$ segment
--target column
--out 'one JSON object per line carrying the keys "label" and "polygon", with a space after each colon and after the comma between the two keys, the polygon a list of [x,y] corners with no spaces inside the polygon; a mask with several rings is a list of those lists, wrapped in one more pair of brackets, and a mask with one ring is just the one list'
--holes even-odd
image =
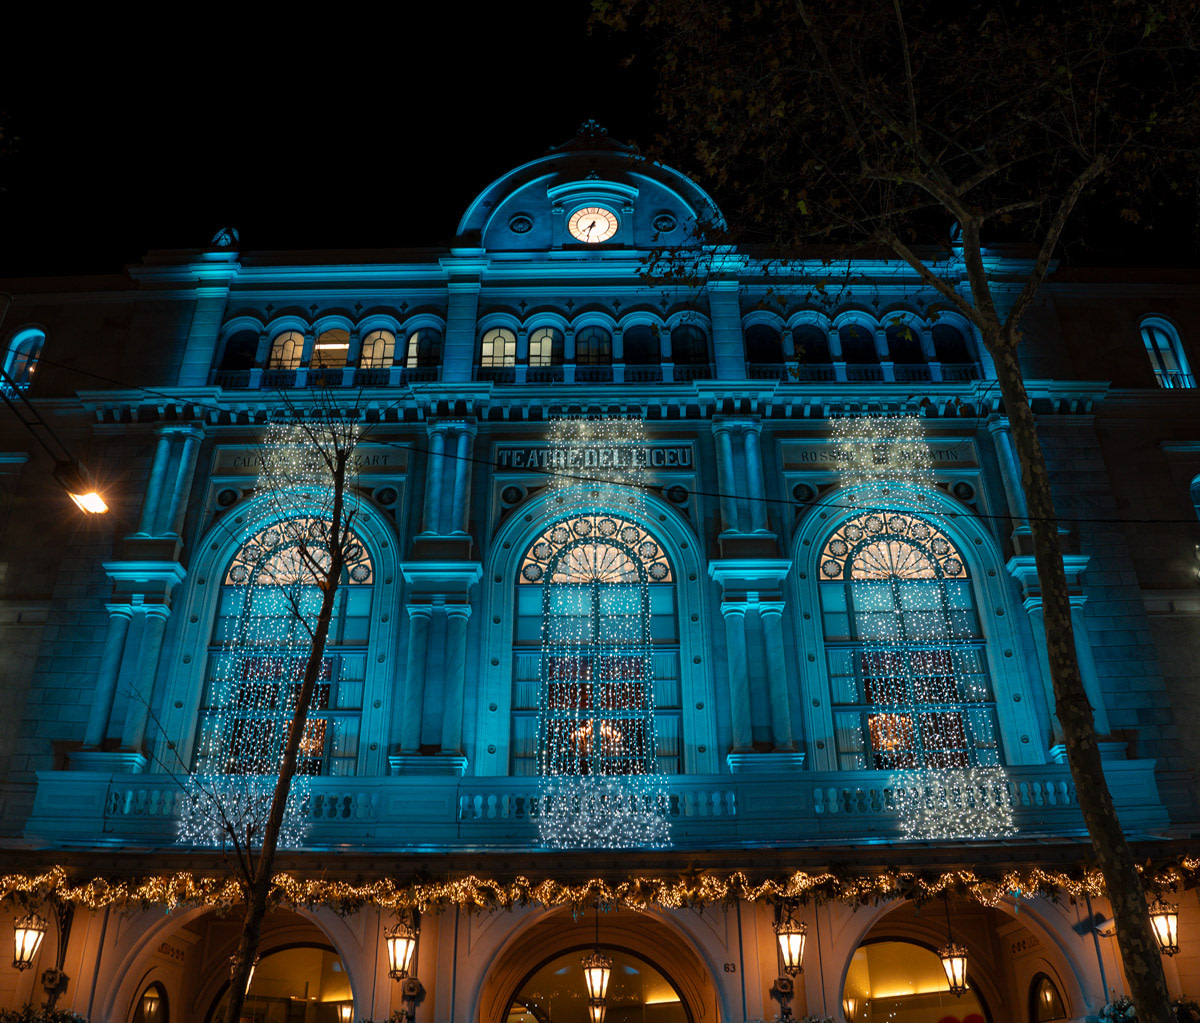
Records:
{"label": "column", "polygon": [[420,746],[424,701],[424,694],[429,625],[432,615],[432,606],[425,604],[410,604],[407,608],[409,616],[409,629],[404,690],[400,727],[400,753],[418,753]]}
{"label": "column", "polygon": [[445,754],[462,754],[462,732],[465,685],[466,633],[471,610],[470,604],[450,604],[445,607],[447,616],[445,696],[442,721],[441,752]]}
{"label": "column", "polygon": [[425,526],[424,532],[437,534],[441,532],[441,505],[444,465],[445,434],[437,425],[431,425],[429,431],[429,449],[427,457],[427,480]]}
{"label": "column", "polygon": [[759,604],[759,611],[764,630],[765,652],[772,730],[773,745],[776,752],[793,752],[795,748],[790,714],[789,683],[786,673],[782,624],[783,602]]}
{"label": "column", "polygon": [[1014,526],[1027,525],[1028,511],[1021,481],[1021,473],[1011,435],[1008,419],[1002,416],[991,416],[988,420],[988,429],[992,436],[1000,468],[1002,482],[1010,512],[1014,520]]}
{"label": "column", "polygon": [[788,327],[784,327],[781,332],[781,347],[783,356],[785,362],[790,362],[794,360],[795,356],[794,337],[792,328]]}
{"label": "column", "polygon": [[831,326],[828,331],[828,339],[831,361],[834,365],[835,381],[846,381],[847,377],[846,366],[841,346],[840,332],[837,327]]}
{"label": "column", "polygon": [[469,427],[463,426],[458,433],[454,479],[451,532],[465,533],[468,519],[471,460],[472,448],[472,433]]}
{"label": "column", "polygon": [[749,495],[749,509],[751,529],[756,532],[764,531],[768,529],[762,461],[759,440],[760,425],[756,423],[747,426],[743,434],[744,454],[746,466]]}
{"label": "column", "polygon": [[184,443],[167,517],[164,527],[171,533],[177,536],[181,533],[186,515],[187,502],[194,476],[199,450],[201,436],[198,431],[188,431],[184,436]]}
{"label": "column", "polygon": [[170,459],[171,437],[169,433],[160,433],[149,479],[138,532],[143,535],[154,535],[156,531],[159,507],[161,502],[165,478]]}
{"label": "column", "polygon": [[942,371],[940,362],[937,356],[933,338],[932,326],[927,324],[921,326],[919,335],[922,354],[925,361],[930,368],[931,381],[942,381]]}
{"label": "column", "polygon": [[752,750],[752,733],[745,625],[745,605],[723,602],[721,608],[725,625],[728,663],[733,746],[733,752],[747,752]]}
{"label": "column", "polygon": [[720,496],[720,505],[724,531],[738,531],[737,506],[734,487],[733,457],[729,425],[721,424],[714,429],[718,454],[718,488]]}
{"label": "column", "polygon": [[1111,734],[1111,728],[1107,715],[1091,645],[1089,632],[1083,612],[1084,597],[1071,597],[1071,619],[1078,664],[1084,688],[1092,709],[1095,729],[1099,736],[1107,736]]}
{"label": "column", "polygon": [[1064,748],[1064,736],[1055,711],[1056,704],[1049,663],[1042,602],[1040,597],[1031,597],[1024,600],[1024,606],[1029,616],[1043,687],[1045,703],[1047,710],[1047,741],[1049,751],[1057,756],[1057,751]]}
{"label": "column", "polygon": [[147,606],[145,610],[145,619],[132,690],[127,710],[121,744],[123,749],[142,752],[150,713],[153,690],[169,609],[164,606]]}
{"label": "column", "polygon": [[894,365],[889,348],[885,328],[881,326],[875,329],[875,345],[877,357],[883,372],[883,380],[888,381],[895,380]]}
{"label": "column", "polygon": [[97,749],[102,746],[106,737],[133,608],[127,604],[108,606],[110,617],[83,742],[84,748]]}

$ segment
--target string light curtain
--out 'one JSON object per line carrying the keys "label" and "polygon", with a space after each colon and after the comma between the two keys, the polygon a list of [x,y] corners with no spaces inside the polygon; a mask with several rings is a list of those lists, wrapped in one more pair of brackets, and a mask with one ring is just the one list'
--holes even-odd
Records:
{"label": "string light curtain", "polygon": [[554,848],[660,847],[669,844],[665,780],[657,768],[649,584],[670,579],[670,567],[658,545],[639,524],[644,520],[645,438],[641,420],[633,418],[560,418],[550,423],[549,462],[554,471],[549,490],[555,523],[534,547],[522,570],[528,582],[542,584],[542,650],[538,705],[539,793],[539,837],[544,846]]}
{"label": "string light curtain", "polygon": [[[331,560],[329,546],[334,497],[333,477],[329,461],[338,450],[352,451],[358,435],[356,423],[333,419],[302,423],[290,420],[269,424],[261,451],[261,466],[254,496],[236,527],[245,538],[224,576],[210,665],[195,759],[186,787],[178,834],[182,845],[253,848],[261,842],[322,599],[322,585]],[[357,750],[358,713],[361,705],[363,655],[338,649],[345,640],[365,642],[374,570],[363,544],[353,534],[346,548],[334,624],[298,752],[297,773],[291,784],[279,845],[292,848],[302,844],[310,774],[353,773]],[[347,485],[343,498],[343,525],[356,508],[356,497]]]}
{"label": "string light curtain", "polygon": [[820,570],[827,642],[832,635],[846,641],[829,655],[835,704],[861,706],[862,710],[838,713],[838,753],[848,766],[892,771],[891,787],[905,837],[918,840],[1005,836],[1014,833],[1008,775],[1000,763],[993,699],[965,561],[934,515],[921,511],[934,494],[933,463],[922,420],[912,417],[865,416],[836,420],[834,427],[840,476],[859,511],[838,526],[821,551]]}

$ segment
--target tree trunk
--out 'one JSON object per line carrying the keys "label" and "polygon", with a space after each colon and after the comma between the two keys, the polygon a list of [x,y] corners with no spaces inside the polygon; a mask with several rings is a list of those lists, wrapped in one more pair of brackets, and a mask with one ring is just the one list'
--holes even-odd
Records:
{"label": "tree trunk", "polygon": [[1061,724],[1068,762],[1083,815],[1112,908],[1119,948],[1140,1023],[1175,1023],[1158,945],[1153,932],[1140,876],[1116,813],[1103,770],[1091,709],[1078,666],[1067,583],[1048,473],[1019,365],[1016,341],[997,330],[994,337],[983,337],[994,362],[1021,469],[1043,606],[1045,634],[1057,716]]}
{"label": "tree trunk", "polygon": [[342,516],[347,452],[338,451],[333,483],[334,497],[330,526],[330,564],[323,583],[323,596],[302,683],[291,722],[261,848],[247,892],[247,909],[232,976],[224,1023],[239,1023],[247,989],[249,974],[256,956],[274,872],[277,844],[296,767],[299,746],[302,738],[315,685],[320,673],[335,600],[342,573],[344,527]]}

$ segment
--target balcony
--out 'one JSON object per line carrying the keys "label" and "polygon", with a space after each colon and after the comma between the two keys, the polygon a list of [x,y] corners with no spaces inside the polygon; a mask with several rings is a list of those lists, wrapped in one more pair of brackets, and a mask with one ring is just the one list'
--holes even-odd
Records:
{"label": "balcony", "polygon": [[[307,849],[355,848],[361,851],[501,851],[536,847],[539,803],[537,778],[420,776],[359,778],[312,777],[303,811],[308,823]],[[685,849],[745,848],[763,846],[800,848],[899,842],[900,826],[888,772],[797,772],[784,774],[666,776],[667,804],[674,847]],[[167,776],[74,772],[39,772],[35,806],[25,828],[28,840],[55,847],[174,847],[182,790],[178,781]],[[1086,834],[1067,767],[1052,765],[1009,767],[1010,801],[1020,838],[1080,838]],[[1107,762],[1104,769],[1127,834],[1149,834],[1169,823],[1155,784],[1153,760]]]}

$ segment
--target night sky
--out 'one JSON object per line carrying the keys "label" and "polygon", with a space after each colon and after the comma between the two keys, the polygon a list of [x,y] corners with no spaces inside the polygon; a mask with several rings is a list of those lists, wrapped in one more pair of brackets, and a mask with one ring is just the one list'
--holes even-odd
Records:
{"label": "night sky", "polygon": [[[245,14],[254,5],[133,10],[123,24],[106,17],[89,23],[45,3],[46,15],[7,12],[0,38],[0,111],[18,143],[0,165],[0,277],[116,272],[151,249],[200,248],[224,225],[239,229],[242,250],[403,248],[447,245],[466,206],[492,179],[571,137],[584,120],[595,117],[618,139],[648,143],[656,127],[651,63],[623,60],[638,47],[636,38],[587,33],[590,0],[538,0],[513,4],[430,4],[417,16],[410,3],[371,10],[375,20],[320,9],[321,19],[268,22]],[[1164,208],[1152,233],[1131,229],[1101,208],[1090,211],[1086,243],[1066,249],[1072,263],[1196,264],[1195,209]]]}

